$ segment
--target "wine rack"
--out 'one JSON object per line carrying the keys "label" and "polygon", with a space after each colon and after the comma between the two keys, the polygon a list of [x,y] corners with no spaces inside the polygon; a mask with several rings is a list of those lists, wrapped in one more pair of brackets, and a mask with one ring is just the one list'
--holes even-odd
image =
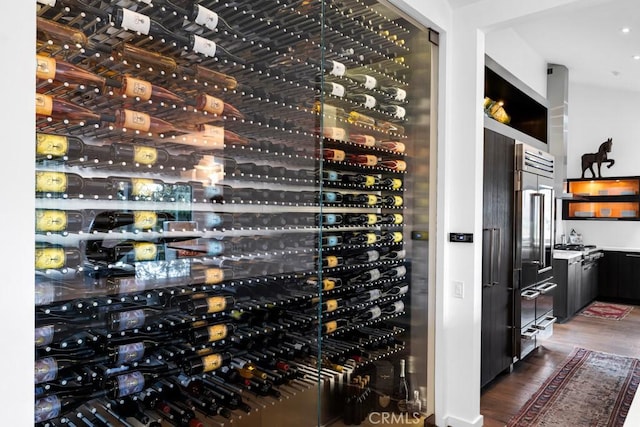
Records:
{"label": "wine rack", "polygon": [[[36,86],[35,425],[214,426],[300,425],[301,415],[309,425],[357,421],[373,410],[406,411],[410,398],[382,388],[373,378],[377,362],[423,357],[411,345],[412,328],[426,327],[411,321],[413,267],[409,226],[413,226],[414,184],[427,176],[412,170],[420,144],[425,128],[419,121],[421,91],[410,86],[416,78],[410,65],[422,63],[424,31],[385,6],[373,7],[357,0],[331,1],[220,2],[215,0],[37,0]],[[376,406],[375,393],[403,405]],[[270,408],[297,408],[284,420]]]}

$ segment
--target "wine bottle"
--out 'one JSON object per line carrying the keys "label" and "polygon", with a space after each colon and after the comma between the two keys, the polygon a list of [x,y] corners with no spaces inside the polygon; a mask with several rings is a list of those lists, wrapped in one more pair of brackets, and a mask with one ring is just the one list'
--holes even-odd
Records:
{"label": "wine bottle", "polygon": [[82,197],[85,184],[85,180],[78,174],[53,171],[36,171],[35,182],[35,189],[36,195],[48,197],[58,196],[63,198],[78,197]]}
{"label": "wine bottle", "polygon": [[339,278],[331,277],[327,277],[323,278],[321,282],[319,281],[318,277],[312,276],[307,279],[304,283],[305,287],[310,287],[315,290],[318,290],[321,285],[322,291],[328,291],[340,288],[342,284],[342,280]]}
{"label": "wine bottle", "polygon": [[385,278],[393,278],[405,276],[407,271],[405,266],[401,265],[402,266],[393,267],[383,271],[381,275]]}
{"label": "wine bottle", "polygon": [[370,147],[372,147],[376,145],[376,141],[375,137],[371,135],[361,134],[357,134],[351,133],[349,136],[349,140],[354,143]]}
{"label": "wine bottle", "polygon": [[374,206],[378,204],[381,200],[379,196],[375,194],[355,194],[347,193],[343,195],[343,199],[344,203],[351,204],[365,205]]}
{"label": "wine bottle", "polygon": [[400,368],[398,386],[397,385],[396,397],[398,401],[397,405],[400,412],[407,412],[407,404],[409,400],[409,389],[408,384],[406,379],[405,366],[405,360],[401,359],[399,363]]}
{"label": "wine bottle", "polygon": [[42,422],[56,418],[70,411],[75,409],[87,401],[107,395],[107,390],[101,390],[88,393],[84,390],[79,390],[76,395],[72,393],[66,394],[52,394],[35,400],[34,411],[34,423]]}
{"label": "wine bottle", "polygon": [[403,184],[402,180],[398,178],[385,178],[381,180],[380,181],[380,185],[385,187],[389,187],[394,190],[398,190],[402,188]]}
{"label": "wine bottle", "polygon": [[353,256],[348,256],[346,259],[347,264],[360,264],[374,262],[378,261],[380,258],[380,252],[376,250],[368,250]]}
{"label": "wine bottle", "polygon": [[164,252],[164,246],[153,242],[143,241],[116,242],[115,244],[107,240],[101,241],[94,240],[87,242],[86,255],[88,259],[95,262],[117,263],[119,262],[128,263],[159,260],[163,258]]}
{"label": "wine bottle", "polygon": [[152,134],[157,134],[161,136],[168,133],[188,133],[188,130],[178,128],[171,123],[143,112],[126,109],[118,109],[114,115],[103,114],[102,119],[108,122],[112,122],[113,126],[125,129]]}
{"label": "wine bottle", "polygon": [[367,154],[347,154],[346,158],[348,162],[364,166],[375,166],[379,164],[378,156]]}
{"label": "wine bottle", "polygon": [[407,93],[406,90],[400,88],[389,86],[380,86],[379,90],[388,95],[392,97],[397,101],[405,101]]}
{"label": "wine bottle", "polygon": [[383,224],[402,224],[404,220],[404,218],[402,214],[382,214],[380,218],[380,223]]}
{"label": "wine bottle", "polygon": [[382,313],[381,309],[378,305],[374,305],[354,315],[354,319],[358,322],[364,322],[374,320],[380,317]]}
{"label": "wine bottle", "polygon": [[128,75],[124,75],[120,80],[121,81],[115,83],[111,82],[109,84],[116,88],[116,93],[125,98],[129,97],[139,101],[146,101],[153,100],[162,102],[166,102],[170,104],[182,104],[186,101],[180,96],[171,91],[145,80]]}
{"label": "wine bottle", "polygon": [[358,174],[343,174],[342,177],[343,182],[345,182],[359,185],[370,186],[376,185],[380,179],[372,175]]}
{"label": "wine bottle", "polygon": [[197,314],[195,315],[218,313],[233,308],[236,299],[232,296],[226,295],[214,295],[212,296],[192,298],[180,305],[182,309],[190,314]]}
{"label": "wine bottle", "polygon": [[36,233],[56,234],[67,235],[71,232],[74,233],[80,232],[85,230],[85,221],[83,213],[77,210],[40,209],[36,209],[35,216],[35,229]]}
{"label": "wine bottle", "polygon": [[196,79],[201,80],[205,84],[212,84],[216,86],[220,86],[229,90],[235,90],[238,86],[238,82],[234,77],[196,64],[197,65],[193,65],[193,70],[182,70],[188,74],[192,72]]}
{"label": "wine bottle", "polygon": [[107,79],[73,64],[48,56],[36,54],[36,78],[51,81],[58,81],[93,86],[97,88],[101,93],[104,89]]}
{"label": "wine bottle", "polygon": [[68,268],[77,269],[82,267],[84,259],[80,250],[74,247],[65,247],[61,245],[37,242],[35,248],[35,270],[48,270],[52,269],[57,270],[65,270]]}
{"label": "wine bottle", "polygon": [[395,151],[400,153],[404,153],[406,149],[406,147],[404,143],[397,141],[380,141],[378,144],[380,147],[388,150]]}
{"label": "wine bottle", "polygon": [[105,11],[99,8],[94,7],[87,4],[79,0],[56,0],[61,5],[69,7],[73,10],[84,12],[94,16],[98,21],[103,21],[106,23],[110,22],[110,15]]}
{"label": "wine bottle", "polygon": [[376,127],[377,123],[373,117],[360,113],[354,111],[350,111],[347,116],[347,120],[350,124],[362,126],[372,127]]}
{"label": "wine bottle", "polygon": [[132,396],[127,396],[123,398],[115,400],[109,400],[105,406],[120,418],[128,419],[131,418],[144,425],[150,424],[151,418],[144,412],[139,399],[133,399]]}
{"label": "wine bottle", "polygon": [[46,38],[51,39],[66,44],[68,43],[80,48],[88,45],[88,37],[79,29],[68,26],[55,21],[44,18],[40,16],[37,16],[37,32],[44,34]]}
{"label": "wine bottle", "polygon": [[369,108],[371,109],[376,107],[377,103],[376,98],[370,95],[366,94],[350,93],[345,94],[345,98],[355,103],[362,104],[365,108]]}
{"label": "wine bottle", "polygon": [[233,357],[231,353],[226,352],[224,353],[215,353],[183,359],[181,362],[182,367],[187,375],[192,375],[210,372],[216,370],[230,361]]}
{"label": "wine bottle", "polygon": [[378,83],[376,78],[370,75],[369,75],[351,70],[347,69],[344,76],[353,81],[359,83],[368,89],[375,89]]}
{"label": "wine bottle", "polygon": [[330,160],[339,162],[344,161],[346,157],[346,153],[342,150],[336,149],[323,149],[322,154],[323,158],[327,160]]}
{"label": "wine bottle", "polygon": [[396,244],[402,242],[404,237],[402,233],[403,232],[395,231],[383,231],[381,240],[386,243]]}
{"label": "wine bottle", "polygon": [[404,201],[402,197],[400,196],[394,195],[390,195],[381,198],[380,201],[381,204],[386,206],[390,206],[397,207],[403,206]]}
{"label": "wine bottle", "polygon": [[343,222],[344,216],[345,215],[339,214],[324,214],[320,215],[316,215],[316,223],[320,225],[321,224],[324,226],[337,225],[341,224]]}
{"label": "wine bottle", "polygon": [[80,138],[69,136],[41,133],[36,131],[36,160],[61,160],[65,161],[71,159],[79,159],[83,156],[85,144]]}
{"label": "wine bottle", "polygon": [[383,111],[393,115],[394,116],[399,119],[404,119],[406,115],[406,109],[403,107],[397,105],[391,104],[378,104],[378,108]]}
{"label": "wine bottle", "polygon": [[189,20],[210,30],[215,30],[219,24],[223,24],[225,30],[228,30],[237,33],[234,29],[221,18],[217,13],[198,4],[191,4],[189,8],[183,8],[168,0],[153,0],[152,3],[166,7],[185,17]]}
{"label": "wine bottle", "polygon": [[350,225],[373,225],[379,222],[379,216],[376,214],[360,213],[362,214],[345,214],[345,222]]}
{"label": "wine bottle", "polygon": [[233,117],[239,119],[244,119],[245,117],[238,109],[220,99],[204,93],[197,95],[194,102],[197,109],[219,116]]}
{"label": "wine bottle", "polygon": [[96,124],[101,122],[101,115],[93,112],[93,111],[75,104],[71,102],[45,94],[35,93],[36,115],[42,117],[55,120],[61,120],[66,123],[72,122],[82,124]]}
{"label": "wine bottle", "polygon": [[384,167],[397,171],[405,171],[407,166],[406,162],[404,160],[388,159],[387,160],[383,160],[378,163],[378,165]]}
{"label": "wine bottle", "polygon": [[321,83],[317,82],[316,85],[322,90],[324,94],[328,94],[337,97],[341,98],[345,96],[346,90],[344,86],[338,83],[326,81],[323,80]]}
{"label": "wine bottle", "polygon": [[162,307],[146,307],[134,309],[108,312],[106,316],[107,326],[108,330],[120,332],[129,330],[142,328],[145,324],[151,323],[154,320],[171,313],[171,309],[165,309]]}
{"label": "wine bottle", "polygon": [[403,301],[395,301],[395,302],[382,308],[382,313],[386,315],[391,315],[404,312],[405,308],[405,305]]}
{"label": "wine bottle", "polygon": [[349,283],[361,283],[372,282],[378,280],[383,276],[378,268],[374,269],[366,270],[353,276],[349,278]]}
{"label": "wine bottle", "polygon": [[234,274],[232,269],[225,268],[211,267],[204,265],[191,264],[191,282],[194,284],[204,284],[211,285],[218,284],[226,280],[233,278]]}
{"label": "wine bottle", "polygon": [[174,220],[174,216],[170,213],[164,212],[148,211],[138,210],[136,211],[102,211],[96,214],[93,219],[90,226],[90,231],[95,232],[121,232],[128,231],[132,232],[145,231],[161,231],[163,228],[162,224],[166,221],[170,221]]}
{"label": "wine bottle", "polygon": [[326,58],[322,61],[314,57],[310,57],[306,59],[311,64],[315,65],[322,70],[332,75],[340,77],[345,75],[346,69],[346,65],[338,61],[327,59]]}
{"label": "wine bottle", "polygon": [[115,176],[104,178],[92,178],[85,180],[86,193],[87,197],[92,197],[98,199],[132,200],[139,201],[173,201],[168,196],[165,200],[165,190],[170,187],[159,179],[119,177]]}

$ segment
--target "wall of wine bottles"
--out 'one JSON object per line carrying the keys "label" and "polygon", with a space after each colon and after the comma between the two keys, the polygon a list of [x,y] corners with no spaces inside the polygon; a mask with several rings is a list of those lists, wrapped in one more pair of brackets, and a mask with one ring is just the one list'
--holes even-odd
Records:
{"label": "wall of wine bottles", "polygon": [[405,414],[407,423],[426,415],[427,389],[426,296],[429,180],[431,46],[427,30],[409,21],[390,5],[359,1],[276,0],[268,2],[199,0],[37,0],[35,188],[35,426],[282,426],[359,424],[375,413]]}

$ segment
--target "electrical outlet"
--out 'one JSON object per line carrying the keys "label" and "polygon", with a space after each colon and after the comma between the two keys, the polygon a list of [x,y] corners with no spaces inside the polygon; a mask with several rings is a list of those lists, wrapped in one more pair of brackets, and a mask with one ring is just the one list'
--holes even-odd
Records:
{"label": "electrical outlet", "polygon": [[464,286],[463,282],[459,281],[454,281],[453,284],[453,295],[454,297],[462,299],[464,296]]}

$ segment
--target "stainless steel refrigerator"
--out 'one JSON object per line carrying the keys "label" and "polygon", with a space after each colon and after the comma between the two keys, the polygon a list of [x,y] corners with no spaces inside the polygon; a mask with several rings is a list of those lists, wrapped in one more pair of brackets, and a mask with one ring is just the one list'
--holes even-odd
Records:
{"label": "stainless steel refrigerator", "polygon": [[539,340],[551,334],[555,320],[553,316],[553,289],[557,286],[553,281],[553,273],[552,266],[554,239],[554,157],[548,153],[518,141],[515,147],[515,257],[514,263],[515,313],[516,326],[514,330],[517,355],[522,359],[539,345]]}

